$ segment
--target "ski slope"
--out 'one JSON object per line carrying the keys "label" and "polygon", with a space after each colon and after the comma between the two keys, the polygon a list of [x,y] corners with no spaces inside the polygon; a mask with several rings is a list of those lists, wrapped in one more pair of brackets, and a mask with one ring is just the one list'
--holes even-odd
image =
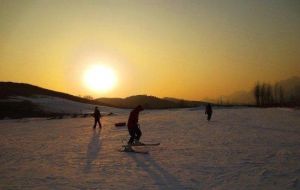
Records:
{"label": "ski slope", "polygon": [[135,147],[139,150],[149,150],[149,155],[117,152],[129,136],[126,128],[115,127],[113,123],[126,121],[130,110],[122,110],[115,115],[102,118],[103,130],[92,131],[93,118],[72,118],[52,120],[32,118],[33,119],[5,120],[0,121],[0,189],[128,189],[223,189],[300,189],[300,110],[274,108],[268,109],[246,108],[238,108],[236,109],[215,109],[211,121],[207,123],[203,109],[184,109],[153,111],[145,110],[140,116],[140,122],[143,135],[140,141],[149,142],[160,142],[161,146],[153,147]]}
{"label": "ski slope", "polygon": [[52,96],[40,95],[36,95],[31,97],[17,96],[11,97],[4,101],[25,101],[23,100],[29,101],[36,105],[41,109],[44,111],[52,113],[71,114],[78,114],[93,113],[95,105],[96,106],[97,106],[101,109],[101,113],[107,114],[108,113],[122,112],[127,111],[121,109],[108,107],[106,106],[102,106],[84,103],[74,101],[63,98]]}

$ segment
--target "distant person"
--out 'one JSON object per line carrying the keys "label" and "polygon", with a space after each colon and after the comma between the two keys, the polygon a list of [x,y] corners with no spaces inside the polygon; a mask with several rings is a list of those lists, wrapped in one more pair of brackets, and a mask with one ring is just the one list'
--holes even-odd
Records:
{"label": "distant person", "polygon": [[141,130],[140,130],[138,122],[139,118],[139,113],[144,110],[142,106],[140,105],[137,106],[137,107],[132,110],[129,116],[128,122],[127,127],[128,125],[128,131],[130,135],[130,138],[128,142],[128,149],[131,149],[131,145],[134,144],[142,144],[139,140],[142,134]]}
{"label": "distant person", "polygon": [[207,114],[207,120],[210,121],[212,114],[213,110],[212,112],[212,107],[210,103],[209,102],[206,106],[205,114]]}
{"label": "distant person", "polygon": [[94,120],[94,124],[93,129],[96,129],[97,122],[99,125],[100,130],[102,127],[100,120],[101,116],[101,114],[98,108],[99,107],[95,107],[94,113],[93,114]]}

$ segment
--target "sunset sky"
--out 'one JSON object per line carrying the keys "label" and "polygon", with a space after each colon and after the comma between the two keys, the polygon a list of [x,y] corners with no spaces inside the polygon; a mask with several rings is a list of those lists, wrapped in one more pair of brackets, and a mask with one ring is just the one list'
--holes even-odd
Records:
{"label": "sunset sky", "polygon": [[[162,0],[92,0],[88,1],[64,0],[0,0],[0,81],[24,82],[43,87],[76,95],[90,95],[94,97],[126,97],[131,95],[142,94],[152,95],[160,97],[173,97],[197,100],[207,98],[214,98],[232,93],[239,90],[249,90],[258,81],[273,82],[291,77],[300,75],[300,0]],[[93,79],[94,73],[99,73],[101,69],[94,69],[97,65],[109,69],[113,74],[113,80],[110,76],[94,79],[104,81],[104,86],[114,82],[112,87],[104,91],[97,89],[91,89],[96,85],[85,82]]]}

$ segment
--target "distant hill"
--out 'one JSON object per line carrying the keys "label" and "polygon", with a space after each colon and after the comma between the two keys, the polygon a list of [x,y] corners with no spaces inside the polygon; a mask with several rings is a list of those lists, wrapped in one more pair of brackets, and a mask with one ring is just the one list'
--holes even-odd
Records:
{"label": "distant hill", "polygon": [[255,99],[252,91],[237,91],[227,96],[222,97],[223,99],[223,103],[234,104],[244,104],[251,105],[255,103]]}
{"label": "distant hill", "polygon": [[142,105],[144,108],[149,109],[158,109],[177,108],[181,108],[194,107],[199,106],[204,104],[204,102],[182,100],[180,100],[173,98],[159,98],[154,96],[140,95],[135,95],[137,96],[132,96],[125,98],[100,98],[96,99],[96,100],[106,104],[114,107],[125,108],[133,108],[137,106],[138,105]]}
{"label": "distant hill", "polygon": [[292,77],[286,80],[279,81],[277,84],[280,86],[282,86],[284,93],[284,98],[287,104],[289,105],[300,106],[300,77],[295,77],[297,76],[293,77]]}
{"label": "distant hill", "polygon": [[[76,107],[83,107],[83,105],[105,105],[98,101],[90,100],[68,94],[51,90],[28,84],[22,83],[4,82],[0,82],[0,119],[8,117],[9,118],[35,117],[44,117],[57,114],[63,111],[52,110],[48,110],[40,106],[42,104],[49,106],[47,107],[53,106],[59,104],[59,107],[69,106],[73,104],[80,104]],[[41,102],[41,96],[44,96],[44,100],[49,102]],[[45,97],[49,97],[47,101],[46,99]]]}
{"label": "distant hill", "polygon": [[[294,76],[295,77],[287,78],[289,79],[279,81],[272,85],[278,84],[277,85],[282,87],[286,101],[292,101],[297,103],[298,105],[300,102],[300,77]],[[250,91],[238,91],[228,95],[220,97],[219,99],[215,100],[211,100],[212,102],[221,103],[221,100],[223,104],[250,104],[254,105],[255,103],[255,99],[253,93],[253,89],[248,90]],[[254,85],[253,83],[253,87],[254,89]]]}
{"label": "distant hill", "polygon": [[55,91],[36,86],[29,84],[24,83],[4,82],[0,82],[0,100],[2,99],[6,99],[10,97],[18,96],[29,97],[40,95],[44,95],[49,96],[58,97],[78,102],[84,103],[88,103],[95,104],[93,103],[101,104],[101,102],[87,99],[65,93]]}
{"label": "distant hill", "polygon": [[[139,105],[143,105],[147,109],[156,109],[179,108],[183,108],[201,106],[205,102],[181,100],[173,98],[159,98],[154,96],[138,95],[125,98],[100,98],[93,100],[83,98],[65,93],[55,91],[24,83],[4,82],[0,82],[0,118],[11,118],[34,117],[46,117],[59,114],[79,114],[87,111],[91,112],[94,105],[114,107],[117,108],[133,108]],[[101,107],[102,111],[106,111],[104,107]]]}
{"label": "distant hill", "polygon": [[290,78],[289,78],[285,80],[282,80],[277,83],[278,85],[283,87],[284,92],[288,95],[295,95],[295,94],[299,95],[300,85],[300,77],[295,76]]}
{"label": "distant hill", "polygon": [[168,100],[174,102],[178,104],[182,107],[196,107],[205,105],[208,102],[200,101],[195,101],[180,99],[173,98],[169,97],[166,97],[162,99]]}

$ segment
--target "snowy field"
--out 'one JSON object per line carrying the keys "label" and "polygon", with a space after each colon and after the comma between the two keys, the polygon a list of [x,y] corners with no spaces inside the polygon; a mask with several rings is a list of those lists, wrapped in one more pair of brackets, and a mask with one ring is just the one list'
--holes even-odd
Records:
{"label": "snowy field", "polygon": [[93,118],[72,118],[52,120],[40,119],[0,120],[0,189],[135,189],[157,189],[161,190],[172,189],[256,189],[300,189],[300,110],[274,108],[270,109],[239,108],[237,109],[215,109],[211,121],[207,123],[203,110],[178,109],[180,110],[144,111],[139,118],[143,135],[141,141],[148,142],[160,142],[161,146],[153,147],[140,147],[136,149],[150,151],[149,155],[117,152],[128,137],[127,128],[116,128],[113,123],[127,121],[129,110],[121,110],[118,115],[105,117],[101,120],[104,126],[102,130],[92,131]]}

